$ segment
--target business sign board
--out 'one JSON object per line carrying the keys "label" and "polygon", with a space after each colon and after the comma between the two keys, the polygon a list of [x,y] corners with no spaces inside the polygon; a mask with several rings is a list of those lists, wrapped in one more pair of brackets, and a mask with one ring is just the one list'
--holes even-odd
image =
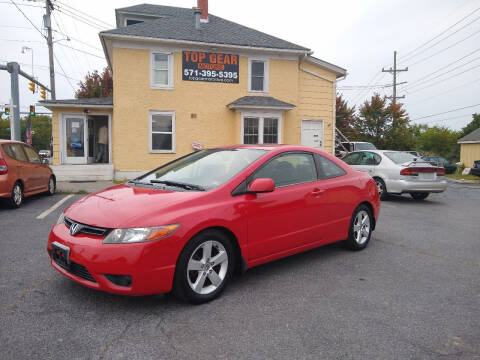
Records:
{"label": "business sign board", "polygon": [[182,66],[183,80],[188,81],[203,81],[210,82],[233,83],[239,83],[239,56],[235,54],[214,53],[194,51],[183,51],[182,58]]}

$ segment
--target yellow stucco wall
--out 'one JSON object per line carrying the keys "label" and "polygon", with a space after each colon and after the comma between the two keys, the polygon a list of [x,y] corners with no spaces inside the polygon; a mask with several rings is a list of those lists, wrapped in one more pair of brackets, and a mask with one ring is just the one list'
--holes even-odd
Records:
{"label": "yellow stucco wall", "polygon": [[[60,165],[61,161],[61,156],[60,151],[61,147],[61,143],[60,124],[59,120],[62,116],[62,114],[77,114],[83,116],[83,108],[54,107],[52,110],[52,126],[53,148],[53,165]],[[107,114],[112,115],[112,109],[89,109],[89,115],[102,114],[102,115]]]}
{"label": "yellow stucco wall", "polygon": [[474,143],[470,144],[466,143],[467,144],[461,144],[460,151],[460,162],[462,162],[465,167],[472,167],[475,160],[480,160],[480,143]]}

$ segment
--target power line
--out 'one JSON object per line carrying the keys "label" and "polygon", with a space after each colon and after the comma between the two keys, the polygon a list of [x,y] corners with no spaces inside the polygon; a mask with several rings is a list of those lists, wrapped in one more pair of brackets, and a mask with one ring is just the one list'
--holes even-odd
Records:
{"label": "power line", "polygon": [[448,90],[437,94],[420,100],[412,103],[409,103],[410,106],[413,105],[420,103],[445,94],[474,83],[480,83],[480,78],[478,78],[476,79],[460,85],[456,87],[452,88],[451,88]]}
{"label": "power line", "polygon": [[478,17],[469,23],[458,29],[454,32],[448,35],[444,38],[435,43],[429,47],[416,54],[412,55],[409,55],[414,53],[419,49],[436,39],[451,29],[464,20],[472,15],[479,10],[480,10],[480,8],[477,8],[466,16],[461,19],[454,24],[449,27],[433,38],[426,42],[421,45],[415,49],[409,52],[402,57],[399,58],[403,61],[410,59],[417,56],[422,53],[431,48],[450,37],[456,33],[460,31],[474,22],[480,19],[480,17]]}
{"label": "power line", "polygon": [[67,4],[57,0],[57,2],[68,9],[70,9],[78,13],[82,14],[88,18],[92,18],[92,19],[96,20],[97,23],[102,24],[102,23],[106,25],[110,28],[112,28],[116,27],[100,19],[93,16],[92,15],[75,8]]}
{"label": "power line", "polygon": [[61,71],[62,69],[63,74],[67,80],[67,81],[71,87],[74,92],[76,92],[76,90],[70,81],[70,79],[66,74],[61,63],[58,59],[54,53],[54,57],[57,63],[60,67]]}
{"label": "power line", "polygon": [[36,26],[25,14],[16,3],[12,0],[9,1],[18,9],[18,10],[25,18],[26,19],[28,20],[35,30],[36,30],[40,33],[42,37],[46,38],[45,36]]}
{"label": "power line", "polygon": [[62,13],[74,19],[92,27],[94,27],[100,30],[104,30],[109,28],[110,27],[95,22],[89,19],[75,13],[74,13],[67,9],[63,8],[61,8],[57,6],[57,10]]}
{"label": "power line", "polygon": [[478,106],[480,106],[480,103],[479,103],[477,104],[476,104],[455,109],[439,113],[429,115],[413,119],[410,120],[415,121],[440,115],[457,111],[461,110]]}
{"label": "power line", "polygon": [[105,59],[104,57],[82,50],[66,45],[65,44],[57,43],[57,45],[71,49],[88,55],[99,58],[103,60]]}
{"label": "power line", "polygon": [[428,124],[430,123],[446,121],[452,120],[465,117],[468,116],[472,116],[472,114],[471,113],[467,114],[466,114],[449,118],[442,119],[436,120],[432,120],[421,124],[424,125]]}
{"label": "power line", "polygon": [[422,62],[447,50],[465,41],[477,34],[480,33],[480,30],[477,31],[471,34],[465,38],[433,54],[427,57],[417,61],[407,66],[411,66],[409,67],[416,65],[421,62]]}
{"label": "power line", "polygon": [[0,41],[15,42],[32,43],[44,43],[43,41],[35,40],[28,40],[12,39],[0,39]]}

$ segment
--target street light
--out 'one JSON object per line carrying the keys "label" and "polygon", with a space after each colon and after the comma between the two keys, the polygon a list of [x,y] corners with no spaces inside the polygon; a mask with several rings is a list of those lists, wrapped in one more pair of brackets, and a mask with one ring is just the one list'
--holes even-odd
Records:
{"label": "street light", "polygon": [[27,50],[28,51],[31,51],[32,59],[32,78],[34,75],[34,67],[33,58],[34,54],[33,53],[33,49],[29,47],[23,46],[22,49],[22,54],[25,54]]}

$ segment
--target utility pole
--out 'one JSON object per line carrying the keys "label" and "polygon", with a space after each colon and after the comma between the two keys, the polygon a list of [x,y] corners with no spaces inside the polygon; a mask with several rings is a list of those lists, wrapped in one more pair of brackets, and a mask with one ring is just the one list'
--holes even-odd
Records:
{"label": "utility pole", "polygon": [[401,96],[397,96],[397,88],[396,88],[398,84],[397,83],[397,72],[401,72],[408,71],[408,66],[404,69],[397,69],[397,59],[396,61],[397,55],[397,51],[394,51],[394,63],[393,70],[390,66],[390,69],[386,70],[382,67],[382,72],[386,72],[394,74],[393,75],[393,96],[387,98],[393,99],[392,100],[392,102],[396,103],[396,99],[406,98],[405,97],[405,95]]}
{"label": "utility pole", "polygon": [[54,58],[53,51],[52,31],[51,22],[51,18],[50,16],[53,9],[53,5],[50,0],[45,0],[46,6],[46,14],[44,17],[44,25],[47,30],[47,41],[49,52],[49,59],[50,79],[51,99],[56,101],[55,84]]}

